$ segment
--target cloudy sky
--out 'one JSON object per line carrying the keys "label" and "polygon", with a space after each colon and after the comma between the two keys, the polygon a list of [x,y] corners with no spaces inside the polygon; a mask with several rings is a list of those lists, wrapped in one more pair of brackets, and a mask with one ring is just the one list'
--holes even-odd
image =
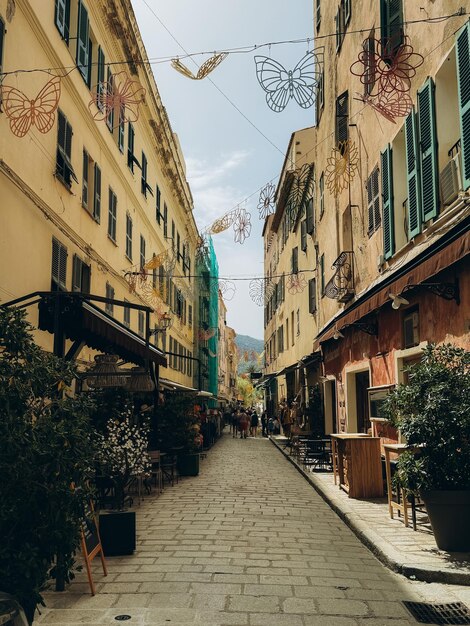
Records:
{"label": "cloudy sky", "polygon": [[[263,275],[263,243],[261,235],[263,223],[259,219],[257,208],[260,188],[279,174],[292,130],[313,125],[313,109],[303,110],[291,101],[283,113],[274,113],[266,106],[265,95],[257,81],[254,58],[255,54],[270,56],[291,70],[307,51],[307,43],[271,46],[256,53],[230,55],[203,81],[193,81],[176,72],[167,62],[153,65],[154,74],[174,131],[178,134],[186,160],[188,180],[194,197],[196,221],[201,229],[239,205],[252,213],[252,236],[242,245],[234,242],[232,230],[213,237],[221,275],[226,278]],[[313,0],[182,0],[132,0],[149,58],[183,55],[183,49],[189,52],[211,51],[263,43],[312,37]],[[257,338],[263,338],[263,310],[250,300],[247,281],[236,281],[237,292],[228,304],[227,323],[240,334],[248,334]],[[198,69],[189,58],[184,63],[195,73]],[[194,57],[199,66],[209,55]]]}

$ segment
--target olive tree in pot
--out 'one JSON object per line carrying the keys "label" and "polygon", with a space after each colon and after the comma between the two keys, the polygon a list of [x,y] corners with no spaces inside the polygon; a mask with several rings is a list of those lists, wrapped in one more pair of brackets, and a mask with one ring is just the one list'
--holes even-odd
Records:
{"label": "olive tree in pot", "polygon": [[440,549],[448,551],[470,551],[470,352],[451,344],[426,346],[421,363],[408,368],[409,384],[399,385],[386,399],[385,410],[389,421],[400,430],[410,449],[399,457],[396,480],[404,489],[421,497],[426,506],[437,545]]}

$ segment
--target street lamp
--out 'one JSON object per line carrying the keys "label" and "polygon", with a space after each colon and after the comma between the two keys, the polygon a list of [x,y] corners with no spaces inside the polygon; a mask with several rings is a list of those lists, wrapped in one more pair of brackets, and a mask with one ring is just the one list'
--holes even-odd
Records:
{"label": "street lamp", "polygon": [[159,333],[166,333],[166,331],[170,328],[172,324],[172,319],[171,317],[167,312],[163,313],[159,319],[159,324],[161,325],[154,327],[156,328],[150,331],[150,335],[156,335]]}
{"label": "street lamp", "polygon": [[391,293],[389,293],[389,297],[392,301],[392,307],[395,311],[399,309],[401,305],[408,305],[409,301],[405,298],[403,296]]}

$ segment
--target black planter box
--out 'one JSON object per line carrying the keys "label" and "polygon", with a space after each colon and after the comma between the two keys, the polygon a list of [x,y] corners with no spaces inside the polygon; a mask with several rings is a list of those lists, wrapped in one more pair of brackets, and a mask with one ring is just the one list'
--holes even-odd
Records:
{"label": "black planter box", "polygon": [[105,557],[112,556],[130,555],[135,551],[136,545],[136,516],[134,511],[120,511],[116,512],[104,512],[99,514],[99,528],[101,541]]}

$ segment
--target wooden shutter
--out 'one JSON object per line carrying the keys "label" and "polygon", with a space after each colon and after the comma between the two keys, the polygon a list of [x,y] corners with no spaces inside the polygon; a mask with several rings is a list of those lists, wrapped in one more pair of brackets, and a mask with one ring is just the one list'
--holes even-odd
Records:
{"label": "wooden shutter", "polygon": [[393,52],[396,48],[402,44],[403,38],[403,23],[402,0],[381,0],[381,30],[382,38],[386,44],[386,54],[388,55]]}
{"label": "wooden shutter", "polygon": [[141,172],[141,191],[146,197],[147,187],[147,159],[145,154],[142,150]]}
{"label": "wooden shutter", "polygon": [[351,0],[342,0],[343,5],[344,17],[344,27],[346,28],[348,25],[350,21],[351,17]]}
{"label": "wooden shutter", "polygon": [[316,280],[317,279],[313,278],[309,280],[309,310],[310,314],[314,314],[315,313],[317,308],[316,301]]}
{"label": "wooden shutter", "polygon": [[98,165],[95,162],[94,169],[94,198],[93,215],[97,222],[100,223],[101,209],[101,171]]}
{"label": "wooden shutter", "polygon": [[76,59],[77,67],[86,81],[88,78],[89,50],[89,25],[88,12],[81,0],[79,0],[78,7],[77,39]]}
{"label": "wooden shutter", "polygon": [[301,221],[301,248],[303,252],[306,252],[307,248],[307,220],[305,219]]}
{"label": "wooden shutter", "polygon": [[316,0],[316,26],[317,30],[319,29],[321,22],[321,0]]}
{"label": "wooden shutter", "polygon": [[291,270],[293,274],[297,274],[298,272],[298,248],[296,247],[292,249],[291,266]]}
{"label": "wooden shutter", "polygon": [[461,142],[462,166],[462,179],[463,189],[466,190],[470,187],[470,24],[468,21],[466,26],[462,29],[457,38],[457,67],[458,83],[459,105],[460,120]]}
{"label": "wooden shutter", "polygon": [[56,289],[66,290],[66,280],[67,258],[67,248],[64,246],[57,240],[53,238],[52,243],[52,267],[51,271],[52,281],[55,285]]}
{"label": "wooden shutter", "polygon": [[86,150],[84,148],[83,153],[82,180],[82,207],[89,209],[89,156]]}
{"label": "wooden shutter", "polygon": [[438,210],[439,197],[438,192],[438,163],[435,106],[435,88],[433,80],[429,78],[424,85],[418,92],[418,127],[419,135],[420,177],[422,206],[423,215],[421,221],[425,222],[432,218],[436,217]]}
{"label": "wooden shutter", "polygon": [[[111,108],[108,115],[106,119],[106,123],[111,133],[113,132],[114,128],[114,112],[115,114],[114,108]],[[107,72],[107,82],[108,84],[107,89],[112,95],[114,91],[113,75],[110,68],[108,65]]]}
{"label": "wooden shutter", "polygon": [[69,42],[69,35],[70,13],[70,0],[55,0],[55,23],[60,33],[68,45]]}
{"label": "wooden shutter", "polygon": [[348,101],[348,92],[345,92],[337,98],[336,103],[336,143],[347,141],[349,136],[349,121],[348,112],[349,108]]}
{"label": "wooden shutter", "polygon": [[128,125],[128,166],[133,173],[134,169],[134,164],[135,160],[134,155],[134,147],[135,133],[133,125],[130,122]]}
{"label": "wooden shutter", "polygon": [[419,161],[417,157],[417,138],[415,114],[413,110],[407,117],[405,121],[406,162],[408,197],[408,238],[411,239],[421,232],[421,193],[419,177]]}
{"label": "wooden shutter", "polygon": [[103,51],[101,47],[99,47],[97,57],[97,105],[100,110],[102,110],[104,106],[104,96],[105,86],[104,88],[105,80],[105,56]]}
{"label": "wooden shutter", "polygon": [[393,176],[392,167],[392,150],[390,144],[381,155],[382,188],[383,210],[383,229],[384,251],[384,258],[388,259],[393,256],[395,249],[394,220]]}
{"label": "wooden shutter", "polygon": [[119,116],[118,139],[118,146],[120,151],[123,152],[124,150],[124,144],[125,140],[124,136],[125,130],[125,106],[120,106]]}
{"label": "wooden shutter", "polygon": [[322,254],[320,258],[320,269],[321,289],[321,293],[323,296],[325,289],[325,282],[324,263],[324,254]]}
{"label": "wooden shutter", "polygon": [[314,231],[314,203],[313,198],[309,198],[306,204],[306,233],[311,235]]}

